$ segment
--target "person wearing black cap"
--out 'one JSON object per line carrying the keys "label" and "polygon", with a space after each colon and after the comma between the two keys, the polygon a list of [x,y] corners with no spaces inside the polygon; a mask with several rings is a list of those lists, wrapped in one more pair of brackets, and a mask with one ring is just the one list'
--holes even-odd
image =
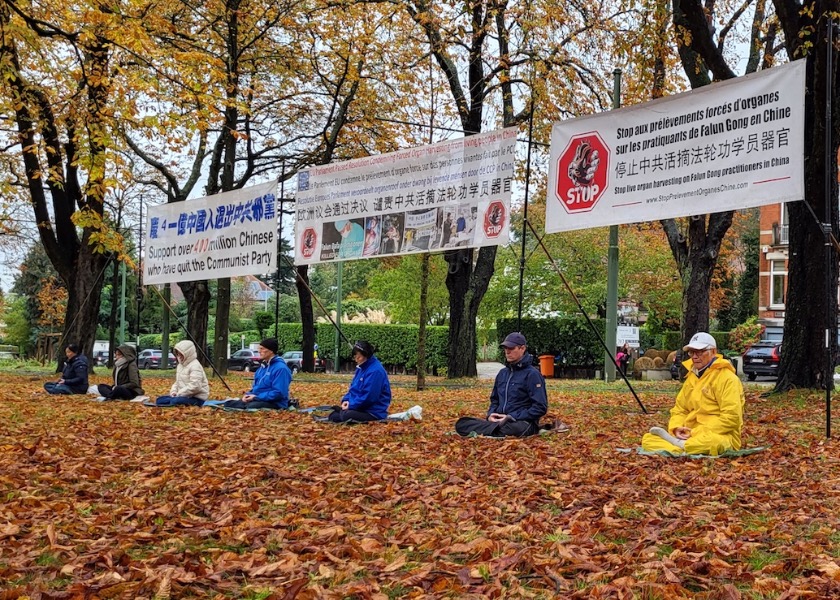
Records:
{"label": "person wearing black cap", "polygon": [[255,373],[253,387],[242,396],[241,400],[229,400],[222,405],[227,408],[252,409],[289,409],[289,391],[292,375],[289,368],[281,357],[277,356],[278,348],[278,341],[273,338],[268,338],[261,341],[258,350],[263,363]]}
{"label": "person wearing black cap", "polygon": [[486,418],[462,417],[456,424],[456,432],[464,436],[471,434],[499,437],[511,436],[522,437],[533,435],[539,432],[539,419],[546,414],[548,407],[545,380],[538,370],[533,367],[532,357],[527,351],[527,343],[523,334],[515,332],[508,335],[500,345],[505,351],[506,365],[497,375],[490,397],[490,406]]}
{"label": "person wearing black cap", "polygon": [[331,422],[366,422],[387,419],[391,396],[391,389],[387,373],[378,359],[374,355],[375,349],[368,341],[360,340],[353,345],[352,355],[357,367],[348,391],[343,397],[340,407],[336,408],[328,417]]}

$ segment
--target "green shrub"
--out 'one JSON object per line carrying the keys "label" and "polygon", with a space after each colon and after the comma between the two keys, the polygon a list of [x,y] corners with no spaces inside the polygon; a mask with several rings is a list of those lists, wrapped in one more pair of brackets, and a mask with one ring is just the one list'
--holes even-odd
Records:
{"label": "green shrub", "polygon": [[[548,319],[522,319],[521,331],[528,341],[528,349],[535,357],[544,354],[561,355],[565,364],[577,366],[596,367],[603,363],[604,349],[595,333],[583,317],[563,317]],[[517,330],[517,319],[499,319],[497,323],[497,337],[500,344],[508,334]],[[603,337],[606,325],[603,319],[594,319],[593,323],[599,335]],[[500,361],[504,355],[500,352]]]}
{"label": "green shrub", "polygon": [[741,354],[752,344],[758,342],[763,334],[765,329],[764,325],[758,323],[757,316],[751,316],[748,320],[734,328],[730,333],[728,342],[725,348],[733,352]]}
{"label": "green shrub", "polygon": [[673,351],[678,349],[682,349],[683,344],[681,334],[679,331],[664,331],[661,335],[661,341],[656,347],[664,350]]}
{"label": "green shrub", "polygon": [[[416,369],[419,327],[415,325],[377,324],[354,324],[342,324],[342,331],[351,343],[361,339],[367,340],[377,349],[376,355],[383,364],[402,366],[408,369]],[[426,370],[437,371],[447,366],[448,327],[426,326]],[[319,357],[333,360],[335,356],[335,329],[329,324],[318,324],[316,338],[319,348]],[[349,361],[351,357],[351,345],[341,340],[339,347],[339,358],[343,361]]]}

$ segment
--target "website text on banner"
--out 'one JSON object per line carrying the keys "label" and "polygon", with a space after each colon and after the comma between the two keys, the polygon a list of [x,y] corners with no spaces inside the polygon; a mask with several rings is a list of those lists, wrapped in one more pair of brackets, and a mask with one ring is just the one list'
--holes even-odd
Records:
{"label": "website text on banner", "polygon": [[724,211],[804,199],[804,102],[805,60],[799,61],[651,102],[555,124],[552,131],[547,201],[546,229],[547,233]]}
{"label": "website text on banner", "polygon": [[276,270],[277,222],[276,191],[277,181],[189,201],[150,206],[146,226],[145,255],[143,263],[143,284],[157,284],[245,275],[270,273]]}
{"label": "website text on banner", "polygon": [[476,247],[509,243],[510,199],[514,175],[516,128],[509,128],[431,145],[310,168],[298,175],[295,256],[296,265],[382,256],[446,250],[461,247]]}

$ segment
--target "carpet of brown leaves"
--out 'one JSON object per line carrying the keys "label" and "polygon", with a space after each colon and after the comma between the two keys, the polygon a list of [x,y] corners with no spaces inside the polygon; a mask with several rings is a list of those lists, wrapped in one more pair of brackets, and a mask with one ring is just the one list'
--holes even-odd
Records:
{"label": "carpet of brown leaves", "polygon": [[[196,408],[152,409],[129,403],[99,403],[38,394],[45,377],[0,374],[0,598],[252,598],[577,598],[666,599],[670,598],[771,599],[840,597],[840,444],[824,437],[823,403],[816,394],[765,399],[748,392],[746,446],[770,445],[769,451],[737,459],[667,459],[618,454],[615,448],[634,446],[650,425],[663,424],[677,388],[665,383],[639,392],[652,414],[640,414],[631,396],[620,388],[552,381],[549,386],[550,414],[572,425],[572,432],[521,440],[463,439],[449,434],[458,415],[484,413],[490,382],[455,388],[434,380],[427,392],[414,392],[407,377],[396,383],[393,411],[423,405],[424,421],[357,426],[320,425],[305,415],[285,412],[231,413]],[[293,382],[293,394],[306,406],[336,402],[349,380],[321,378]],[[164,377],[144,379],[151,395],[165,393],[169,384]],[[247,378],[235,374],[230,380],[236,394],[248,388]]]}

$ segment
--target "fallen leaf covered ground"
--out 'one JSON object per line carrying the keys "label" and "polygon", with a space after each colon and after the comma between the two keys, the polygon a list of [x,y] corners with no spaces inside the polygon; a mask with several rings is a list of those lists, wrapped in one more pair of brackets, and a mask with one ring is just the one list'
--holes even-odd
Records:
{"label": "fallen leaf covered ground", "polygon": [[[0,373],[0,598],[269,598],[644,598],[775,599],[840,597],[840,463],[837,440],[825,438],[822,395],[792,394],[762,399],[757,388],[748,387],[744,446],[769,446],[768,451],[736,459],[671,459],[618,454],[615,448],[635,446],[648,427],[664,424],[677,387],[669,382],[637,385],[650,414],[645,416],[622,386],[553,380],[549,384],[550,414],[570,424],[571,432],[519,440],[463,439],[450,434],[457,416],[484,414],[491,382],[477,381],[456,387],[432,378],[426,391],[414,392],[411,378],[395,378],[393,411],[422,405],[423,421],[353,426],[322,424],[294,412],[229,413],[202,408],[154,409],[131,403],[100,403],[39,393],[46,376]],[[334,403],[346,388],[349,377],[301,377],[293,381],[292,394],[306,406]],[[145,373],[144,386],[152,396],[167,392],[169,379]],[[249,388],[248,376],[229,377],[235,395]],[[213,397],[227,395],[214,380]]]}

